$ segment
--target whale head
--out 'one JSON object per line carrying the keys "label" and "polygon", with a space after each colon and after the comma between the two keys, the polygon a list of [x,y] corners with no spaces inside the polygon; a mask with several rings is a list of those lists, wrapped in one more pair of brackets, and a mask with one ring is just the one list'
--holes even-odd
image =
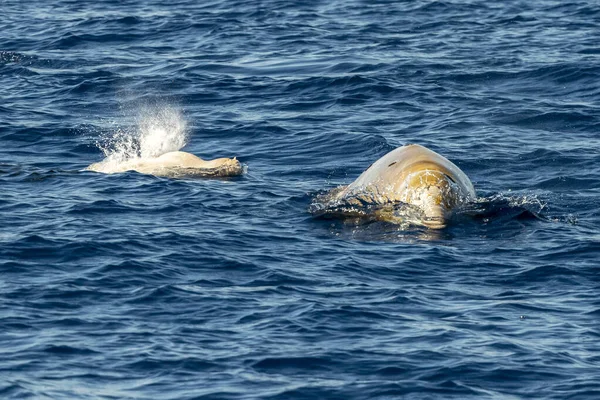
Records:
{"label": "whale head", "polygon": [[455,188],[453,180],[445,173],[437,169],[423,169],[407,175],[404,184],[403,196],[402,201],[413,205],[419,208],[423,213],[422,224],[433,229],[441,229],[445,228],[450,217],[451,211],[457,204],[457,197],[454,192]]}

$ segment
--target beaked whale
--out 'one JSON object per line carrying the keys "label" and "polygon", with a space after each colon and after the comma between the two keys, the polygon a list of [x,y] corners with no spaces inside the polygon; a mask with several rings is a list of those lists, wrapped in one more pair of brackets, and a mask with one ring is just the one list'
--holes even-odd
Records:
{"label": "beaked whale", "polygon": [[[475,190],[468,176],[448,159],[421,145],[409,144],[391,151],[376,161],[353,182],[345,187],[339,188],[333,192],[330,201],[349,204],[391,204],[404,203],[415,207],[423,214],[418,223],[432,229],[440,229],[445,227],[454,210],[461,205],[476,198]],[[393,220],[389,213],[381,208],[374,208],[375,218],[381,220]]]}
{"label": "beaked whale", "polygon": [[168,152],[157,157],[135,158],[122,161],[109,158],[97,163],[92,164],[86,168],[86,170],[110,174],[131,171],[163,177],[183,177],[190,176],[223,177],[240,175],[244,172],[241,164],[235,157],[231,159],[227,158],[220,158],[212,160],[204,160],[190,153],[179,151]]}

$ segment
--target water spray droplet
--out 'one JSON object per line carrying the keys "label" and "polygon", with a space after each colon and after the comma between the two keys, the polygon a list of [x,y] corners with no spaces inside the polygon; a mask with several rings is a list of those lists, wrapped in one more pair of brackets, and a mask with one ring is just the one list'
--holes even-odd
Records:
{"label": "water spray droplet", "polygon": [[101,171],[106,172],[118,169],[120,164],[136,159],[154,158],[166,153],[179,150],[185,146],[188,138],[186,122],[181,112],[173,106],[168,105],[164,106],[145,106],[136,111],[135,126],[130,128],[118,127],[114,130],[100,137],[96,144],[106,157],[102,162]]}

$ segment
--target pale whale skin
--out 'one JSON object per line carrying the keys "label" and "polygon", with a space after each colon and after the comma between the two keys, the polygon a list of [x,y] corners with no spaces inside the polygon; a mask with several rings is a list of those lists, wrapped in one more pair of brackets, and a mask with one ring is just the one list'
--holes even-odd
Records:
{"label": "pale whale skin", "polygon": [[158,157],[152,158],[138,158],[122,161],[116,161],[108,158],[100,162],[92,164],[86,168],[86,170],[110,174],[131,171],[135,171],[144,174],[165,177],[184,177],[188,176],[223,177],[241,175],[243,172],[243,168],[240,162],[236,159],[222,158],[211,160],[204,160],[190,153],[179,151],[175,151],[166,153]]}
{"label": "pale whale skin", "polygon": [[[454,209],[463,204],[476,198],[475,190],[472,183],[465,173],[449,160],[437,153],[421,145],[411,144],[396,149],[388,153],[375,162],[354,181],[334,194],[334,201],[343,201],[349,204],[355,203],[382,204],[405,203],[416,207],[424,214],[419,223],[431,228],[438,229],[444,228]],[[379,212],[378,219],[387,219],[389,215],[384,212]]]}

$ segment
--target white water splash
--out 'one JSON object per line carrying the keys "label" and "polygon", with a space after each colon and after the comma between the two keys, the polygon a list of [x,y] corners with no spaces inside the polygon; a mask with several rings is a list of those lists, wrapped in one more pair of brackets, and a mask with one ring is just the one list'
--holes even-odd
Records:
{"label": "white water splash", "polygon": [[142,158],[146,158],[157,157],[168,152],[179,150],[184,147],[187,141],[187,125],[180,111],[169,107],[158,110],[145,110],[138,118],[140,153]]}
{"label": "white water splash", "polygon": [[486,197],[481,197],[476,200],[477,203],[493,203],[506,202],[511,207],[517,207],[526,208],[532,211],[541,212],[547,207],[547,202],[541,199],[538,194],[532,193],[517,194],[509,190],[509,193],[502,192]]}
{"label": "white water splash", "polygon": [[185,146],[188,138],[187,124],[180,110],[171,106],[149,106],[141,108],[135,117],[135,126],[129,129],[120,127],[106,135],[102,136],[96,143],[107,158],[102,163],[115,165],[136,159],[154,158],[166,153],[179,150]]}

